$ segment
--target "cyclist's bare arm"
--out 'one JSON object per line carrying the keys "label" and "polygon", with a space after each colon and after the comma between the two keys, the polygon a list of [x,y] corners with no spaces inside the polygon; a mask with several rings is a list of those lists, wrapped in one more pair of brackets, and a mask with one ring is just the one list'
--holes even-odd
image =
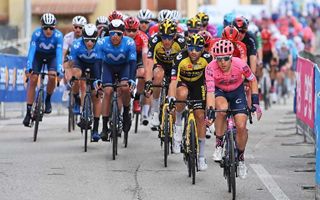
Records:
{"label": "cyclist's bare arm", "polygon": [[253,73],[256,74],[257,60],[257,56],[255,55],[251,55],[249,56],[250,62],[250,67]]}

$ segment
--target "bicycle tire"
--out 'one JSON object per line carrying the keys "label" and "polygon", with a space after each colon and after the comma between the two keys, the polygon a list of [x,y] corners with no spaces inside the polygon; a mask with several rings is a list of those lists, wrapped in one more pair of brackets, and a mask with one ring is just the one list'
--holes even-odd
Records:
{"label": "bicycle tire", "polygon": [[36,100],[36,104],[34,112],[35,120],[35,124],[33,137],[33,141],[36,142],[38,133],[39,124],[41,116],[40,117],[41,113],[41,111],[43,104],[42,106],[43,90],[40,89],[38,93],[37,99]]}
{"label": "bicycle tire", "polygon": [[71,131],[73,124],[72,124],[74,120],[73,115],[72,109],[73,107],[72,102],[72,98],[73,94],[72,96],[71,92],[70,90],[69,95],[68,110],[68,132],[72,132]]}
{"label": "bicycle tire", "polygon": [[87,152],[88,136],[88,131],[90,116],[90,111],[91,103],[89,98],[91,98],[87,95],[85,95],[83,109],[84,107],[84,111],[83,115],[85,122],[85,134],[84,147],[84,151]]}
{"label": "bicycle tire", "polygon": [[124,140],[123,138],[124,147],[127,148],[128,142],[128,132],[124,132]]}
{"label": "bicycle tire", "polygon": [[118,113],[118,106],[116,100],[113,100],[112,105],[112,125],[111,129],[112,133],[112,156],[113,160],[115,160],[117,153],[117,147],[118,131]]}
{"label": "bicycle tire", "polygon": [[232,130],[230,130],[229,134],[228,143],[229,143],[228,147],[230,159],[230,182],[232,194],[232,199],[234,200],[236,196],[236,168],[235,151],[234,134]]}
{"label": "bicycle tire", "polygon": [[135,113],[135,128],[134,133],[137,133],[138,129],[139,117],[139,113]]}
{"label": "bicycle tire", "polygon": [[167,161],[169,153],[169,133],[170,129],[169,124],[170,123],[169,120],[169,113],[165,111],[164,116],[165,114],[164,119],[163,131],[164,139],[164,166],[167,167]]}
{"label": "bicycle tire", "polygon": [[191,163],[190,161],[190,163],[192,180],[192,184],[195,184],[196,172],[196,166],[197,160],[196,162],[197,156],[196,142],[195,129],[195,123],[192,119],[192,121],[190,121],[190,148],[189,155]]}
{"label": "bicycle tire", "polygon": [[264,78],[263,81],[263,98],[265,110],[268,110],[269,106],[269,101],[267,95],[267,91],[268,93],[267,89],[267,85],[266,78]]}

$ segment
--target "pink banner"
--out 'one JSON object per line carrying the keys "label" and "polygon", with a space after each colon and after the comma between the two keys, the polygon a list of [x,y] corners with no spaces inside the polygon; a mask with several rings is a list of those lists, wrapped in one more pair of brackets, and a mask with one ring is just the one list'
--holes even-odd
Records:
{"label": "pink banner", "polygon": [[298,118],[311,128],[313,129],[314,127],[314,72],[314,66],[315,64],[308,60],[303,58],[299,57],[297,63],[297,75],[296,79],[297,83],[296,94],[296,114]]}

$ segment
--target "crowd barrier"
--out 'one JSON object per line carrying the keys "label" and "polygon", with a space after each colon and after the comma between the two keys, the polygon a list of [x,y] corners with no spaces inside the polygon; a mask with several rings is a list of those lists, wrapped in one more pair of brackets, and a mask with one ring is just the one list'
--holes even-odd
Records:
{"label": "crowd barrier", "polygon": [[319,138],[320,130],[320,70],[319,66],[316,66],[315,69],[315,91],[314,95],[315,99],[315,112],[314,129],[316,137],[316,199],[319,200],[320,200],[320,136]]}

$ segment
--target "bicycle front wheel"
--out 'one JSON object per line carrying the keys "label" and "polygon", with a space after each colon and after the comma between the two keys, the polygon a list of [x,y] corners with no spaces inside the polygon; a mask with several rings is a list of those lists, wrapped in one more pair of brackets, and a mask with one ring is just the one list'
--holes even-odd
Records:
{"label": "bicycle front wheel", "polygon": [[42,100],[43,96],[43,90],[39,90],[37,98],[35,104],[36,104],[35,106],[34,113],[33,117],[34,115],[35,125],[34,130],[33,141],[36,142],[37,138],[38,131],[40,119],[41,119],[41,110],[43,106]]}
{"label": "bicycle front wheel", "polygon": [[118,133],[118,129],[119,117],[117,101],[115,100],[113,100],[112,105],[112,123],[111,127],[112,135],[112,157],[114,161],[115,159],[115,158],[117,154],[117,147]]}
{"label": "bicycle front wheel", "polygon": [[90,111],[91,113],[91,102],[89,98],[92,98],[87,95],[86,95],[84,99],[84,103],[83,107],[84,107],[83,113],[83,117],[85,121],[85,134],[84,147],[84,151],[87,152],[88,136],[89,123],[91,114]]}
{"label": "bicycle front wheel", "polygon": [[69,95],[68,111],[68,132],[71,132],[71,129],[75,130],[74,129],[74,121],[73,106],[73,98],[74,100],[72,93],[71,95],[71,91],[70,90]]}
{"label": "bicycle front wheel", "polygon": [[234,200],[236,196],[236,168],[235,151],[234,134],[232,130],[229,133],[228,144],[229,142],[228,146],[230,167],[230,176],[229,189],[231,185],[232,196],[232,199]]}
{"label": "bicycle front wheel", "polygon": [[169,133],[170,129],[169,124],[170,123],[169,120],[169,114],[166,110],[164,114],[165,115],[164,118],[163,127],[164,143],[164,166],[167,167],[167,160],[169,152]]}
{"label": "bicycle front wheel", "polygon": [[190,164],[192,179],[192,184],[195,184],[196,171],[197,155],[196,138],[195,122],[194,121],[190,121],[190,125],[189,129],[190,133],[190,145],[189,154]]}
{"label": "bicycle front wheel", "polygon": [[137,133],[139,120],[139,115],[141,114],[138,113],[133,114],[135,115],[135,128],[134,132]]}

